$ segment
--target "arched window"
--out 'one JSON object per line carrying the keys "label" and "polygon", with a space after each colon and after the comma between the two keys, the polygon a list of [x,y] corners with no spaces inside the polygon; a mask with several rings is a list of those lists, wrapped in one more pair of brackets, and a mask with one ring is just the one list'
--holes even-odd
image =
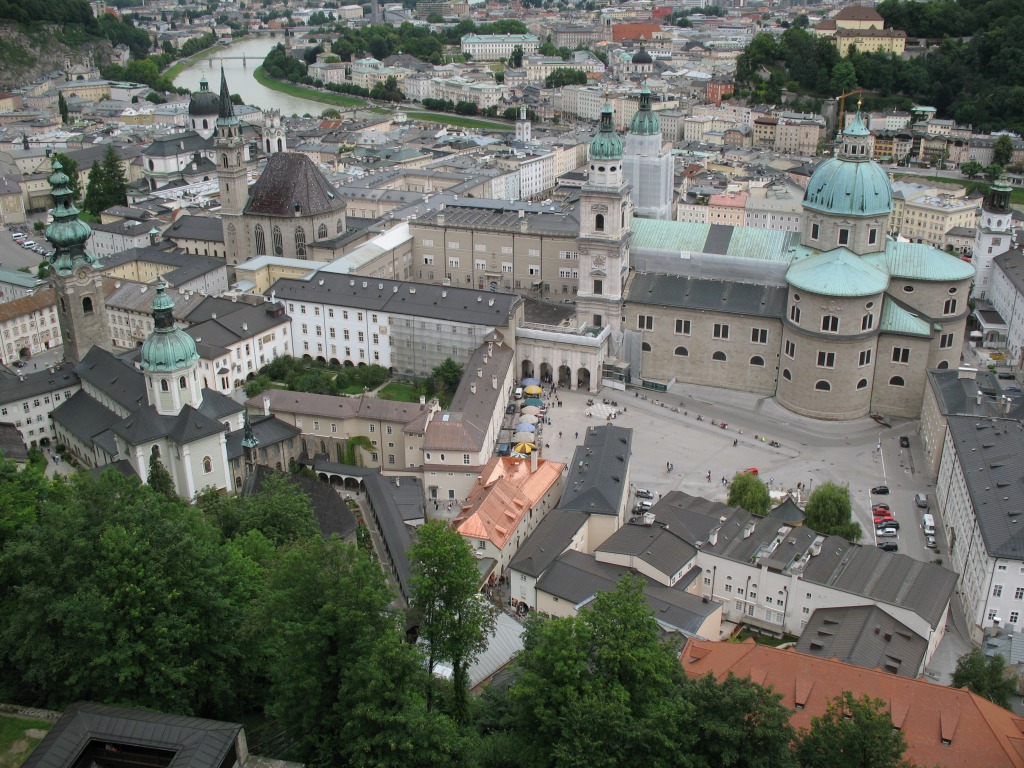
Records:
{"label": "arched window", "polygon": [[167,380],[163,378],[160,382],[160,387],[162,392],[168,392],[169,390],[169,385]]}
{"label": "arched window", "polygon": [[597,214],[595,217],[595,222],[594,226],[596,231],[603,232],[605,228],[605,220],[603,214]]}
{"label": "arched window", "polygon": [[825,380],[820,380],[815,383],[815,389],[821,391],[831,391],[831,386],[829,382]]}
{"label": "arched window", "polygon": [[328,235],[328,230],[326,224],[321,224],[318,229],[317,236],[319,240],[327,239]]}
{"label": "arched window", "polygon": [[92,314],[94,310],[93,306],[93,302],[91,298],[87,296],[82,299],[82,309],[85,314]]}
{"label": "arched window", "polygon": [[276,145],[277,143],[277,151],[282,153],[283,149],[283,143],[281,138],[277,138]]}
{"label": "arched window", "polygon": [[149,170],[153,171],[155,167],[154,161],[151,158],[148,162]]}
{"label": "arched window", "polygon": [[283,255],[283,240],[281,231],[279,226],[275,225],[272,230],[272,234],[274,255],[280,256]]}
{"label": "arched window", "polygon": [[682,357],[688,357],[688,349],[684,346],[677,346],[674,351],[674,355]]}
{"label": "arched window", "polygon": [[343,221],[340,217],[336,223],[336,234],[341,234],[344,230]]}
{"label": "arched window", "polygon": [[152,447],[151,454],[154,456],[159,457],[160,455],[160,450],[159,445],[155,445]]}
{"label": "arched window", "polygon": [[939,369],[943,369],[943,370],[948,368],[948,361],[942,361],[938,364],[937,368]]}
{"label": "arched window", "polygon": [[212,460],[208,455],[203,458],[203,468],[204,474],[208,474],[212,473],[213,469]]}
{"label": "arched window", "polygon": [[763,367],[765,364],[763,357],[759,356],[753,356],[750,360],[750,365],[759,366]]}
{"label": "arched window", "polygon": [[648,352],[652,351],[652,347],[649,343],[645,341],[646,342],[642,342],[642,351],[644,352]]}
{"label": "arched window", "polygon": [[788,381],[792,381],[792,375],[790,370],[788,369],[784,369],[782,373],[784,379]]}
{"label": "arched window", "polygon": [[208,121],[208,120],[204,118],[203,121],[203,129],[208,129],[209,126]]}
{"label": "arched window", "polygon": [[716,351],[713,355],[713,360],[718,361],[726,361],[727,359],[726,354],[721,351]]}
{"label": "arched window", "polygon": [[303,257],[306,255],[306,242],[304,228],[298,226],[295,231],[295,248],[296,256]]}
{"label": "arched window", "polygon": [[271,153],[271,142],[269,138],[267,138],[266,141],[266,153],[269,154]]}
{"label": "arched window", "polygon": [[255,227],[256,255],[266,255],[266,247],[265,234],[262,225],[258,224]]}
{"label": "arched window", "polygon": [[892,376],[889,381],[889,385],[901,387],[905,386],[905,382],[902,376]]}
{"label": "arched window", "polygon": [[186,379],[184,376],[180,377],[179,378],[179,387],[180,389],[184,389],[187,387],[187,383]]}
{"label": "arched window", "polygon": [[228,157],[226,153],[222,153],[221,162],[221,167],[223,168],[227,168],[228,164]]}
{"label": "arched window", "polygon": [[856,389],[860,390],[865,388],[869,385],[867,379],[860,379],[856,385]]}

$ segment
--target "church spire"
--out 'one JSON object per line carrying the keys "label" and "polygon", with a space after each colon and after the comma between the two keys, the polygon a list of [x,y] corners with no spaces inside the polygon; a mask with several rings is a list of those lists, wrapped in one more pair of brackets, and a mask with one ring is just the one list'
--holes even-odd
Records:
{"label": "church spire", "polygon": [[244,412],[244,429],[243,438],[241,444],[244,450],[246,473],[247,477],[251,476],[255,470],[256,460],[256,449],[259,443],[253,432],[248,411]]}
{"label": "church spire", "polygon": [[51,211],[53,220],[45,229],[44,236],[55,247],[50,259],[51,265],[58,275],[68,276],[77,268],[83,266],[94,269],[96,258],[84,248],[92,232],[91,227],[79,218],[79,210],[74,203],[73,194],[69,186],[69,177],[64,173],[60,161],[53,160],[53,172],[49,178],[54,205]]}
{"label": "church spire", "polygon": [[218,125],[227,125],[237,123],[237,119],[234,114],[233,105],[231,101],[231,95],[226,80],[225,72],[222,66],[221,71],[221,80],[219,100],[219,112],[217,121]]}

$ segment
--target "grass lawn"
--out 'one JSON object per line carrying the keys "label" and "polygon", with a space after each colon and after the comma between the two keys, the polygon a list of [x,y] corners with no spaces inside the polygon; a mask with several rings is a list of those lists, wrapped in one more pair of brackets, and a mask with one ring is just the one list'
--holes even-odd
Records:
{"label": "grass lawn", "polygon": [[378,397],[381,399],[414,403],[419,403],[419,394],[415,387],[408,385],[395,382],[391,382],[378,391]]}
{"label": "grass lawn", "polygon": [[0,715],[0,768],[18,768],[26,759],[42,738],[45,732],[52,728],[53,722],[40,721],[5,715]]}
{"label": "grass lawn", "polygon": [[493,122],[467,117],[428,112],[408,112],[408,117],[419,120],[470,128],[478,128],[486,130],[500,130],[513,131],[515,127],[507,123]]}
{"label": "grass lawn", "polygon": [[358,384],[354,384],[340,390],[341,394],[354,395],[359,395],[363,393],[363,386]]}
{"label": "grass lawn", "polygon": [[266,74],[262,66],[254,70],[253,77],[262,85],[273,90],[297,97],[341,107],[365,106],[366,102],[359,98],[342,94],[321,91],[311,88],[277,80]]}

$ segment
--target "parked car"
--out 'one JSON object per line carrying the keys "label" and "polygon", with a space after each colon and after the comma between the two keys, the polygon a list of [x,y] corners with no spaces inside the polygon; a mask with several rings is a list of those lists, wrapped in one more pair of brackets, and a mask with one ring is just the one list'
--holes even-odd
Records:
{"label": "parked car", "polygon": [[26,363],[23,360],[19,359],[12,362],[11,365],[17,368],[20,368],[25,367]]}
{"label": "parked car", "polygon": [[1020,387],[1014,386],[1006,387],[1004,391],[1008,393],[1021,393],[1022,391]]}
{"label": "parked car", "polygon": [[910,441],[909,436],[905,435],[900,437],[899,443],[902,448],[910,448]]}
{"label": "parked car", "polygon": [[997,374],[997,378],[1001,380],[1014,380],[1015,377],[1013,373],[1007,372],[1001,372]]}
{"label": "parked car", "polygon": [[635,492],[636,497],[643,499],[654,499],[654,493],[647,489],[638,488]]}
{"label": "parked car", "polygon": [[886,513],[890,510],[890,506],[886,503],[876,503],[874,506],[874,511],[878,512],[883,509]]}
{"label": "parked car", "polygon": [[873,519],[876,526],[882,523],[895,520],[893,516],[889,514],[884,515],[876,515]]}
{"label": "parked car", "polygon": [[928,548],[935,549],[937,546],[936,539],[934,535],[926,535],[926,544]]}
{"label": "parked car", "polygon": [[759,470],[755,467],[751,467],[743,470],[743,474],[747,474],[757,477],[759,474]]}
{"label": "parked car", "polygon": [[634,507],[634,512],[643,513],[651,511],[653,504],[649,501],[638,501]]}
{"label": "parked car", "polygon": [[927,509],[929,505],[928,500],[927,494],[921,493],[917,493],[914,498],[916,506],[923,509]]}
{"label": "parked car", "polygon": [[26,236],[22,233],[17,231],[13,231],[11,236],[14,240],[19,241],[25,239]]}
{"label": "parked car", "polygon": [[506,414],[507,414],[511,415],[516,413],[517,411],[517,406],[514,404],[509,404],[506,409]]}
{"label": "parked car", "polygon": [[894,542],[878,542],[877,547],[884,551],[889,552],[898,552],[898,545]]}
{"label": "parked car", "polygon": [[888,486],[884,485],[879,485],[871,488],[870,493],[873,495],[889,495],[889,490]]}
{"label": "parked car", "polygon": [[26,239],[19,242],[24,247],[28,249],[32,249],[36,244],[34,241]]}
{"label": "parked car", "polygon": [[883,528],[876,530],[876,536],[880,538],[886,537],[893,538],[898,536],[898,530],[894,527],[888,526]]}
{"label": "parked car", "polygon": [[876,531],[885,528],[893,528],[899,531],[900,527],[899,522],[894,519],[889,519],[876,524]]}

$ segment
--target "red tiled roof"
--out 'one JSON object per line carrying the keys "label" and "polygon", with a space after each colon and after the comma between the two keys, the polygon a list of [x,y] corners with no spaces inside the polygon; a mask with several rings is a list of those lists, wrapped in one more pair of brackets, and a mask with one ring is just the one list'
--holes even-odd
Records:
{"label": "red tiled roof", "polygon": [[629,23],[627,24],[616,24],[612,26],[613,40],[615,42],[635,40],[650,40],[661,36],[662,29],[660,24],[640,23]]}
{"label": "red tiled roof", "polygon": [[895,726],[901,730],[908,745],[906,757],[920,766],[984,766],[988,768],[1024,768],[1024,719],[966,690],[941,686],[920,678],[913,679],[802,654],[794,650],[782,650],[748,641],[744,643],[722,643],[690,639],[679,657],[687,675],[694,677],[712,674],[721,681],[731,673],[771,687],[782,696],[782,704],[792,710],[791,724],[798,730],[810,727],[812,718],[825,714],[828,703],[846,690],[858,697],[866,695],[885,701]]}

